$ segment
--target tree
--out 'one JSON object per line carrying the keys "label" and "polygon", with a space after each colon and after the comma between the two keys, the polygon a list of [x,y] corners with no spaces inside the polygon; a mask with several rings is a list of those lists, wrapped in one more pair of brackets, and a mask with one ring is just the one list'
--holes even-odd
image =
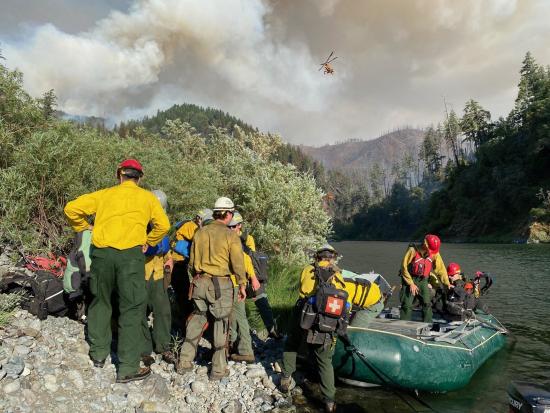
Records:
{"label": "tree", "polygon": [[466,138],[465,139],[473,144],[476,150],[486,141],[490,130],[490,122],[491,116],[490,112],[482,108],[480,104],[471,98],[466,104],[464,108],[464,114],[460,122],[460,127]]}
{"label": "tree", "polygon": [[456,166],[459,166],[463,157],[461,146],[459,141],[461,132],[460,128],[459,119],[454,111],[447,112],[447,108],[445,104],[446,115],[447,115],[443,125],[443,136],[448,148],[451,152],[455,161]]}
{"label": "tree", "polygon": [[54,115],[56,106],[57,98],[53,89],[51,89],[44,93],[42,98],[39,100],[41,107],[43,116],[46,121],[48,121],[52,119]]}
{"label": "tree", "polygon": [[441,178],[443,156],[441,156],[441,149],[442,137],[438,130],[437,130],[431,125],[427,130],[424,136],[424,139],[421,146],[419,155],[424,162],[427,172],[428,177],[434,177],[437,179]]}
{"label": "tree", "polygon": [[508,119],[514,127],[519,128],[523,126],[527,122],[529,110],[535,99],[536,92],[540,87],[541,82],[543,82],[545,77],[544,69],[537,64],[530,52],[527,52],[522,64],[520,71],[520,81],[518,85],[518,94],[516,99],[514,108],[510,114]]}

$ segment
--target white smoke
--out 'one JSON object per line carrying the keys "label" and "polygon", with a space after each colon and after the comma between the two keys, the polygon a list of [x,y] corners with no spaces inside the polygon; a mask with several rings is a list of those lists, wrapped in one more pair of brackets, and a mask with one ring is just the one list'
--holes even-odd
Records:
{"label": "white smoke", "polygon": [[[199,102],[217,106],[217,96],[223,103],[231,100],[264,101],[271,105],[289,105],[308,111],[322,110],[327,94],[326,79],[317,72],[317,57],[313,59],[307,47],[301,43],[281,43],[270,31],[268,20],[270,8],[263,0],[141,0],[134,3],[127,13],[113,12],[104,19],[97,22],[92,30],[74,35],[66,33],[49,24],[36,27],[30,37],[22,44],[4,44],[4,53],[9,65],[19,68],[24,74],[26,87],[31,94],[38,95],[52,88],[56,91],[61,109],[74,113],[118,117],[133,111],[154,110],[150,103],[159,104],[159,94],[173,98],[173,93],[166,93],[166,87],[171,84],[182,93],[178,101],[166,102],[162,106],[189,101],[188,96],[198,97]],[[337,83],[332,81],[333,90]]]}

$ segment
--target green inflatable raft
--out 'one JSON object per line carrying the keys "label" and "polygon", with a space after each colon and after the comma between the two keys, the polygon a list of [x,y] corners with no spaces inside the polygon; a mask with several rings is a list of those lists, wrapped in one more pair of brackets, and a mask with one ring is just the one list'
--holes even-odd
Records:
{"label": "green inflatable raft", "polygon": [[430,392],[444,392],[456,390],[467,385],[475,373],[485,361],[505,345],[507,337],[507,331],[494,316],[487,314],[474,314],[467,320],[450,322],[434,318],[434,324],[420,322],[399,320],[399,311],[395,308],[391,310],[384,310],[379,317],[372,320],[366,325],[355,325],[348,328],[349,343],[345,345],[339,339],[333,360],[336,376],[346,382],[361,385],[383,385]]}

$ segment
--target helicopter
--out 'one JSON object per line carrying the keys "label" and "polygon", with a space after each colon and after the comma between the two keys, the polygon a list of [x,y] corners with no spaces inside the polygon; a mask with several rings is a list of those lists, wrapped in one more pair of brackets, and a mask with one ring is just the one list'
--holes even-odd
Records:
{"label": "helicopter", "polygon": [[330,64],[332,62],[338,58],[339,57],[332,57],[334,53],[334,51],[332,51],[324,63],[320,64],[321,67],[318,69],[319,71],[323,69],[324,69],[324,74],[331,74],[331,76],[334,72],[334,70]]}

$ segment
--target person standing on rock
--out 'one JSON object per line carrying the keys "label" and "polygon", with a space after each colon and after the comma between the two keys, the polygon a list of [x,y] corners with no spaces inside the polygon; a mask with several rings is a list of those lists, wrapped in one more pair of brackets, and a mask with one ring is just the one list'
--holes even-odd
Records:
{"label": "person standing on rock", "polygon": [[234,204],[229,198],[221,197],[215,203],[213,210],[214,221],[198,230],[194,237],[189,260],[189,272],[193,279],[190,290],[190,296],[193,300],[195,309],[188,321],[185,340],[182,346],[177,372],[182,374],[193,369],[193,364],[199,340],[207,324],[207,314],[214,319],[212,368],[210,374],[210,380],[218,380],[229,375],[226,356],[227,336],[229,332],[228,320],[233,306],[234,292],[230,274],[235,274],[238,284],[238,299],[243,301],[246,297],[246,278],[241,243],[237,234],[226,227],[234,215]]}
{"label": "person standing on rock", "polygon": [[[190,282],[188,272],[188,267],[189,257],[181,254],[173,250],[172,256],[174,264],[171,283],[177,298],[176,305],[174,309],[174,318],[173,320],[175,328],[184,332],[185,321],[193,310],[193,305],[192,300],[188,299],[188,295],[190,286]],[[202,227],[204,218],[213,212],[209,209],[205,208],[198,211],[193,219],[176,224],[175,241],[187,241],[190,245],[197,230]],[[173,245],[175,250],[176,244]]]}
{"label": "person standing on rock", "polygon": [[[230,340],[231,346],[237,351],[231,355],[231,360],[239,362],[253,363],[255,360],[249,323],[247,318],[245,301],[237,300],[237,293],[234,301],[232,313],[230,319]],[[255,273],[251,257],[243,251],[243,256],[246,274],[250,282],[253,291],[256,291],[261,287]],[[239,234],[238,224],[242,222],[242,215],[236,210],[233,217],[228,226],[233,231]],[[235,288],[238,288],[236,277],[232,275],[231,278],[234,284]]]}
{"label": "person standing on rock", "polygon": [[[255,275],[259,283],[259,288],[252,288],[252,291],[248,291],[248,298],[252,299],[255,304],[266,329],[269,337],[276,339],[281,339],[282,337],[278,332],[276,328],[271,306],[269,302],[266,289],[267,283],[267,263],[262,274],[262,268],[258,267]],[[259,264],[256,249],[256,245],[254,237],[247,231],[243,231],[243,227],[244,221],[241,215],[239,214],[240,219],[235,220],[235,228],[241,239],[243,250],[245,253],[245,260],[248,256],[253,263]],[[254,287],[254,282],[251,286]],[[254,261],[252,258],[254,255]]]}
{"label": "person standing on rock", "polygon": [[[171,364],[176,364],[176,359],[174,353],[170,350],[171,340],[170,330],[171,326],[171,313],[170,302],[168,294],[168,286],[170,285],[173,263],[169,237],[165,236],[160,243],[153,247],[149,247],[145,252],[146,259],[145,264],[145,274],[147,294],[147,310],[144,316],[144,332],[146,344],[144,356],[148,357],[153,350],[158,354],[161,354],[164,361]],[[152,192],[157,198],[166,212],[168,205],[166,194],[160,190],[153,190]],[[146,318],[150,310],[153,314],[153,320],[152,335]]]}
{"label": "person standing on rock", "polygon": [[[90,355],[95,367],[103,367],[110,350],[112,337],[111,324],[112,309],[111,297],[114,292],[117,296],[119,309],[118,330],[118,347],[117,352],[119,363],[116,382],[121,383],[143,379],[150,374],[150,368],[140,368],[140,359],[144,346],[141,330],[147,303],[147,291],[145,283],[145,257],[143,253],[148,246],[154,246],[161,241],[170,228],[169,220],[158,199],[150,192],[139,187],[140,180],[143,175],[143,167],[136,159],[128,159],[119,164],[117,171],[118,185],[81,196],[66,205],[64,211],[72,228],[78,233],[90,227],[86,219],[95,213],[95,218],[92,239],[90,289],[93,299],[88,311],[88,334],[90,346]],[[151,231],[147,233],[147,225],[151,224]]]}

